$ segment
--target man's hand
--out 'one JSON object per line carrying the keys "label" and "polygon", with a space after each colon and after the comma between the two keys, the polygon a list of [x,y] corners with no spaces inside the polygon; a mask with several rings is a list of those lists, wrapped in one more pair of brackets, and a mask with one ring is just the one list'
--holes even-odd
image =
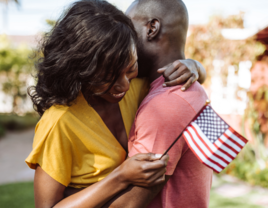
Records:
{"label": "man's hand", "polygon": [[180,90],[184,91],[190,87],[194,82],[198,80],[201,84],[205,81],[206,77],[206,72],[203,66],[198,62],[194,60],[190,59],[186,59],[184,60],[177,60],[174,62],[158,70],[158,73],[164,74],[163,75],[166,81],[163,85],[164,87],[167,86],[172,86],[179,85],[185,83]]}

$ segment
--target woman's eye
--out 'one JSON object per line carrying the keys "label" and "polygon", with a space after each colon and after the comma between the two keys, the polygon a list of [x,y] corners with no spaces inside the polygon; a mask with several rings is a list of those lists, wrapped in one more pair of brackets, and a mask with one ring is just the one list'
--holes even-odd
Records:
{"label": "woman's eye", "polygon": [[137,69],[137,62],[128,72],[128,73],[132,73],[136,71]]}

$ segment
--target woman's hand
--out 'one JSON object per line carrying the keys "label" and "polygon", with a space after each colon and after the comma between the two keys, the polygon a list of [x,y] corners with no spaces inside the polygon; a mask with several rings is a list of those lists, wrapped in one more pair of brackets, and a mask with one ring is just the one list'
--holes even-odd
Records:
{"label": "woman's hand", "polygon": [[183,60],[177,60],[174,62],[158,70],[159,73],[163,74],[164,77],[166,81],[163,86],[172,86],[179,85],[185,83],[182,87],[181,90],[183,91],[189,88],[195,81],[200,81],[198,82],[202,84],[205,81],[206,77],[206,71],[202,65],[197,61],[190,59],[187,59]]}
{"label": "woman's hand", "polygon": [[138,186],[148,187],[156,185],[161,183],[165,181],[165,178],[166,166],[169,159],[169,155],[165,155],[161,160],[158,159],[162,156],[161,154],[146,153],[142,154],[138,154],[131,157],[122,163],[118,169],[120,171],[122,178],[120,178],[128,184],[130,184]]}

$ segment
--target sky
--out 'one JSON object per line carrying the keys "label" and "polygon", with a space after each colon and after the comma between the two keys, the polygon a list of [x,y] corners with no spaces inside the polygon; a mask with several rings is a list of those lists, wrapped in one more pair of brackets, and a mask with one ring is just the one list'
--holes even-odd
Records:
{"label": "sky", "polygon": [[[6,10],[3,4],[0,4],[0,34],[5,33],[11,35],[33,35],[39,32],[47,29],[45,22],[46,19],[57,19],[65,8],[66,8],[75,0],[48,0],[44,1],[38,0],[20,0],[21,5],[17,6],[13,3],[10,4]],[[237,14],[241,11],[245,12],[245,27],[255,27],[263,22],[268,22],[268,0],[217,0],[184,0],[184,2],[188,8],[190,24],[204,24],[208,21],[210,16],[214,14],[220,14],[224,16],[233,14]],[[133,0],[107,0],[115,5],[124,12]],[[8,11],[7,14],[7,21],[3,20],[4,14],[3,16],[4,11]],[[6,22],[9,24],[4,24]]]}

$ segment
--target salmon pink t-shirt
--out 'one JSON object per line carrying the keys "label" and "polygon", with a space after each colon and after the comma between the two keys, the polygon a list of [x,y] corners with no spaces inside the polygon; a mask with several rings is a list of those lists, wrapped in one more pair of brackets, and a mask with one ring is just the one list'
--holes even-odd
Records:
{"label": "salmon pink t-shirt", "polygon": [[[152,83],[148,94],[141,104],[137,112],[135,120],[131,130],[128,147],[130,157],[138,153],[146,153],[150,152],[163,154],[189,123],[193,119],[200,109],[204,106],[207,99],[207,95],[201,85],[196,81],[187,91],[183,92],[180,90],[181,86],[169,87],[163,88],[164,78],[161,76]],[[201,163],[199,161],[189,148],[183,137],[181,137],[168,153],[170,158],[168,162],[166,175],[172,176],[162,190],[148,206],[150,208],[207,208],[209,204],[209,197],[212,179],[212,170]]]}

